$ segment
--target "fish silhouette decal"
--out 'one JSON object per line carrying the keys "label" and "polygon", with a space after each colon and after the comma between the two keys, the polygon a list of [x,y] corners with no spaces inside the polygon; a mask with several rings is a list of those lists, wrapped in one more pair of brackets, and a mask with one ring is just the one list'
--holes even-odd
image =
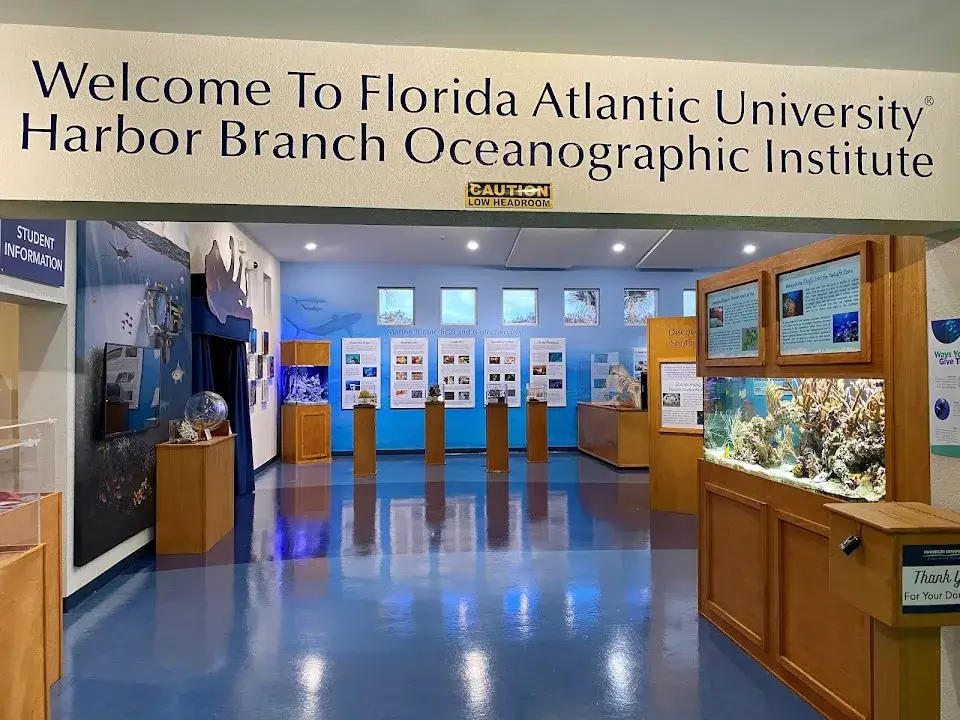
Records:
{"label": "fish silhouette decal", "polygon": [[300,326],[284,314],[284,319],[297,330],[295,337],[299,337],[301,333],[318,337],[324,337],[340,331],[342,331],[352,338],[352,327],[358,323],[364,316],[360,313],[348,313],[343,315],[334,314],[325,322],[321,324],[312,326]]}

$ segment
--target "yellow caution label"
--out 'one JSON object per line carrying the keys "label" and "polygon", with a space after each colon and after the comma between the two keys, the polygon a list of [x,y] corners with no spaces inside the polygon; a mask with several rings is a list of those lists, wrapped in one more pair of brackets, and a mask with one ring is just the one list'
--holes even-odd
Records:
{"label": "yellow caution label", "polygon": [[551,183],[516,183],[472,181],[466,184],[465,193],[465,207],[469,209],[512,210],[550,210],[554,208],[554,197]]}

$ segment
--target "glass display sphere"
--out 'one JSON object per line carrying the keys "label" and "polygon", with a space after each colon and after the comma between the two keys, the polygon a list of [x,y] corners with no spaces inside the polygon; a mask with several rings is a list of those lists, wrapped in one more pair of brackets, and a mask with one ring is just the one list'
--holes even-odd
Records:
{"label": "glass display sphere", "polygon": [[227,419],[228,407],[224,398],[212,391],[204,391],[191,396],[185,406],[185,419],[201,433],[205,430],[213,430],[217,428]]}

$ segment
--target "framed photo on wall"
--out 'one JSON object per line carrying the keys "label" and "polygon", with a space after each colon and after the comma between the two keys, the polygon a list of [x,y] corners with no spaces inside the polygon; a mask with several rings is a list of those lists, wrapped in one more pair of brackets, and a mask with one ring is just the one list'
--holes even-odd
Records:
{"label": "framed photo on wall", "polygon": [[658,299],[659,291],[655,289],[628,289],[624,289],[624,324],[628,326],[646,326],[648,318],[657,317],[658,309]]}

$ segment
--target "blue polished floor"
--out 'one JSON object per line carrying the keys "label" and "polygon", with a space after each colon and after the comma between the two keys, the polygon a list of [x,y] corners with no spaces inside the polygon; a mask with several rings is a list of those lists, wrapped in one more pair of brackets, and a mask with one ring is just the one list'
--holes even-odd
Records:
{"label": "blue polished floor", "polygon": [[552,455],[549,465],[529,466],[514,455],[510,477],[485,475],[482,456],[452,457],[443,468],[424,468],[421,458],[381,458],[378,477],[354,481],[350,460],[310,467],[274,466],[259,476],[255,498],[238,503],[236,530],[204,557],[163,558],[115,580],[65,617],[65,677],[52,690],[53,720],[308,720],[453,720],[457,719],[604,720],[807,720],[820,716],[705,622],[696,613],[696,527],[692,517],[648,512],[646,475],[618,473],[597,462],[573,455]]}

